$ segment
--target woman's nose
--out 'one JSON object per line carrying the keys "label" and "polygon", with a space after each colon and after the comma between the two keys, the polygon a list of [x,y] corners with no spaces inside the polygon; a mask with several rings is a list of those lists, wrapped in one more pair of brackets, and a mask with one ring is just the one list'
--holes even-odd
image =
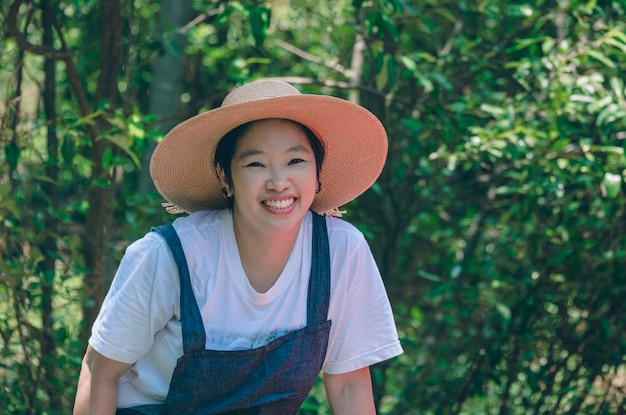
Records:
{"label": "woman's nose", "polygon": [[266,182],[266,186],[268,190],[281,191],[286,189],[289,185],[289,180],[286,174],[283,169],[270,169],[270,176]]}

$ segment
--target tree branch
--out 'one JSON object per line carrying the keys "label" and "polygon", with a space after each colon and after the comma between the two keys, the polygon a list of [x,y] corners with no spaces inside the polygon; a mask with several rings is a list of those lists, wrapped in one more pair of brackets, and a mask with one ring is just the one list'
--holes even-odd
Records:
{"label": "tree branch", "polygon": [[279,39],[273,41],[276,45],[293,54],[303,59],[314,63],[323,65],[326,67],[336,71],[345,76],[350,76],[349,70],[343,66],[338,63],[327,63],[323,58],[309,53],[289,43]]}
{"label": "tree branch", "polygon": [[[353,51],[352,56],[349,76],[350,78],[350,85],[353,87],[358,87],[362,85],[362,78],[364,59],[365,61],[364,54],[366,46],[364,37],[359,33],[357,33],[352,50]],[[358,89],[351,90],[349,100],[357,104],[360,104],[360,95]]]}
{"label": "tree branch", "polygon": [[347,90],[354,89],[358,89],[381,97],[386,98],[386,94],[373,88],[361,85],[359,86],[353,86],[348,82],[336,81],[327,79],[323,80],[316,80],[312,78],[292,76],[284,76],[282,77],[269,77],[264,79],[281,80],[292,84],[311,85],[317,85],[339,89]]}
{"label": "tree branch", "polygon": [[22,49],[49,59],[60,60],[64,61],[70,58],[71,54],[65,50],[60,51],[48,46],[39,45],[35,45],[27,41],[26,36],[22,34],[17,26],[18,21],[17,17],[19,9],[23,2],[23,0],[15,0],[10,7],[7,19],[8,21],[8,30],[15,39],[19,47]]}
{"label": "tree branch", "polygon": [[201,14],[196,17],[180,28],[178,31],[179,34],[184,34],[194,27],[201,23],[208,18],[219,14],[224,11],[224,5],[222,4],[217,8],[212,10],[206,13]]}
{"label": "tree branch", "polygon": [[[27,39],[25,35],[20,32],[17,25],[19,9],[24,0],[16,0],[11,4],[8,16],[8,29],[11,35],[15,38],[17,43],[21,50],[28,51],[34,54],[50,59],[63,61],[66,65],[67,75],[71,88],[75,96],[81,112],[82,117],[91,113],[88,102],[83,89],[78,72],[72,58],[72,54],[67,50],[65,42],[57,25],[55,24],[63,49],[57,50],[51,47],[31,44]],[[98,133],[96,128],[89,125],[88,127],[93,140],[97,137]]]}

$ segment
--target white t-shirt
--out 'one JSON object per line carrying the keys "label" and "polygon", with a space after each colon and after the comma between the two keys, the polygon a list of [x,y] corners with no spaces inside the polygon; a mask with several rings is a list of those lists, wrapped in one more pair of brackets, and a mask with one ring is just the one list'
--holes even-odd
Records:
{"label": "white t-shirt", "polygon": [[[257,293],[249,283],[242,266],[233,230],[232,215],[226,210],[197,212],[175,220],[174,225],[186,255],[193,291],[200,309],[207,334],[207,349],[232,350],[259,347],[287,332],[306,326],[306,302],[311,263],[312,216],[307,212],[288,261],[276,283],[265,293]],[[119,382],[118,408],[164,402],[177,358],[183,355],[179,300],[180,285],[176,265],[165,240],[158,234],[152,232],[129,246],[93,327],[90,345],[97,351],[108,358],[133,365]],[[379,272],[363,235],[351,224],[336,218],[327,218],[331,263],[331,294],[328,317],[332,322],[327,352],[322,371],[331,374],[347,373],[402,354],[390,305]]]}

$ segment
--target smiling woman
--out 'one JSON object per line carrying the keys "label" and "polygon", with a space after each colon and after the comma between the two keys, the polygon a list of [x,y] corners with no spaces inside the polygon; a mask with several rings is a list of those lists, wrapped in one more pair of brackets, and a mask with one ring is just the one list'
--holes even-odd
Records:
{"label": "smiling woman", "polygon": [[328,215],[369,188],[383,169],[387,148],[386,133],[378,120],[366,109],[331,96],[303,95],[286,83],[266,80],[238,87],[227,96],[221,107],[197,116],[175,127],[158,146],[151,161],[151,174],[169,209],[190,214],[152,231],[128,248],[95,324],[84,361],[76,399],[75,413],[142,414],[296,414],[321,370],[324,374],[324,385],[333,414],[374,414],[369,366],[402,353],[382,279],[363,235],[349,223]]}
{"label": "smiling woman", "polygon": [[[285,213],[294,213],[298,223],[311,206],[316,191],[318,180],[314,153],[303,130],[296,124],[286,120],[269,119],[255,122],[240,142],[231,162],[231,176],[230,181],[225,175],[220,164],[216,166],[221,185],[225,190],[225,194],[237,201],[234,215],[236,224],[245,217],[253,217],[255,211],[243,212],[239,211],[250,201],[252,207],[265,207],[260,213],[266,211],[271,214],[284,216]],[[284,206],[287,200],[292,200],[295,202]],[[274,209],[280,206],[290,209]],[[272,215],[263,218],[272,219]]]}

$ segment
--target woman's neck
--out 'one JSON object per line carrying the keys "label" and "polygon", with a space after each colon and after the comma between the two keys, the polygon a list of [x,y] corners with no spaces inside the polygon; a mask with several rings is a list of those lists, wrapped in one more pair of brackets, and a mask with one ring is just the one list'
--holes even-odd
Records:
{"label": "woman's neck", "polygon": [[262,293],[266,292],[275,284],[283,270],[289,258],[298,235],[300,228],[289,229],[282,232],[261,232],[250,227],[238,225],[234,219],[233,223],[236,240],[242,265],[251,286],[258,292]]}

